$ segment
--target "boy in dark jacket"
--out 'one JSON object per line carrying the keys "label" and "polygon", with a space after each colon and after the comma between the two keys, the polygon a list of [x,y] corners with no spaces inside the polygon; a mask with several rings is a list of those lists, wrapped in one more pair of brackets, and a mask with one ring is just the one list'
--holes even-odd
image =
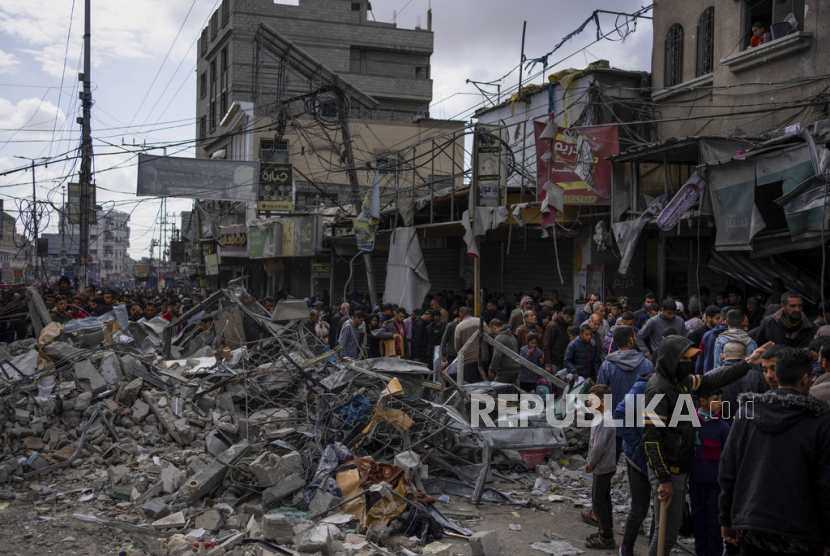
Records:
{"label": "boy in dark jacket", "polygon": [[607,385],[595,385],[588,392],[592,395],[591,402],[592,406],[601,416],[596,425],[592,425],[589,446],[589,453],[585,469],[587,473],[593,473],[592,504],[599,526],[599,531],[588,536],[586,540],[586,547],[594,549],[611,549],[616,548],[613,530],[613,508],[611,498],[611,481],[616,471],[615,429],[612,424],[605,423],[612,417],[605,412],[611,413],[610,408],[606,408],[604,402],[606,397],[610,398],[611,390]]}
{"label": "boy in dark jacket", "polygon": [[[640,528],[648,514],[651,498],[651,487],[648,476],[647,459],[642,441],[643,426],[634,426],[617,427],[617,434],[623,438],[623,451],[626,460],[631,498],[631,509],[626,520],[623,539],[620,549],[620,556],[633,556],[633,550]],[[629,411],[629,423],[636,423],[635,419],[637,407],[636,401],[638,395],[642,394],[648,381],[653,374],[653,366],[650,371],[639,375],[631,390],[617,406],[613,413],[614,420],[621,420],[627,425],[626,416]]]}
{"label": "boy in dark jacket", "polygon": [[[538,346],[539,338],[537,334],[530,334],[527,338],[528,344],[521,348],[520,355],[525,359],[538,367],[542,367],[543,361],[542,351]],[[531,370],[522,367],[519,379],[520,385],[522,389],[528,392],[534,392],[539,377]]]}
{"label": "boy in dark jacket", "polygon": [[568,345],[567,351],[564,359],[565,369],[559,373],[559,378],[563,378],[563,375],[572,375],[571,378],[574,379],[578,376],[588,379],[595,379],[599,368],[600,360],[598,348],[593,339],[593,331],[588,323],[585,323],[580,326],[578,337]]}
{"label": "boy in dark jacket", "polygon": [[[663,340],[655,355],[655,373],[644,390],[643,402],[650,411],[643,413],[644,432],[643,441],[649,462],[649,476],[654,494],[656,525],[649,552],[649,556],[656,556],[659,527],[665,527],[665,546],[673,546],[677,539],[683,513],[683,500],[687,485],[688,475],[694,463],[695,455],[695,430],[692,423],[696,418],[687,410],[692,405],[689,397],[694,394],[698,396],[720,389],[744,376],[752,366],[760,363],[763,352],[771,343],[763,346],[754,352],[746,361],[742,361],[716,374],[694,375],[694,359],[701,351],[693,347],[691,341],[678,335],[671,335]],[[659,512],[661,501],[665,502],[668,510],[666,523],[660,523]]]}
{"label": "boy in dark jacket", "polygon": [[689,476],[689,498],[694,529],[695,553],[699,556],[721,556],[723,552],[723,541],[721,535],[718,511],[718,498],[720,494],[718,483],[718,468],[722,449],[726,442],[729,432],[729,426],[721,417],[722,395],[720,391],[716,391],[707,396],[701,396],[699,400],[700,408],[696,411],[701,425],[696,431],[696,448],[695,461]]}
{"label": "boy in dark jacket", "polygon": [[828,554],[830,550],[830,416],[830,405],[809,395],[812,379],[811,355],[801,349],[783,348],[776,353],[775,371],[779,388],[762,394],[755,393],[743,394],[740,398],[742,405],[733,423],[729,438],[722,453],[718,479],[721,490],[719,501],[722,536],[729,543],[736,544],[740,541],[741,554]]}

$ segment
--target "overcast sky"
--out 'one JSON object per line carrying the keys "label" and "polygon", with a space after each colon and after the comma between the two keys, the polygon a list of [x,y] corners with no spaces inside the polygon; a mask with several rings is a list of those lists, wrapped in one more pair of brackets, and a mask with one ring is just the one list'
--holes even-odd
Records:
{"label": "overcast sky", "polygon": [[[135,197],[135,156],[124,152],[135,150],[121,144],[190,142],[195,138],[196,39],[217,5],[217,0],[140,0],[133,2],[92,0],[93,141],[98,202],[132,214],[131,257],[147,256],[150,239],[158,234],[160,201]],[[0,172],[28,164],[23,158],[71,154],[79,144],[80,126],[74,121],[80,114],[77,74],[82,62],[84,0],[57,0],[5,0],[0,3]],[[496,0],[437,0],[432,3],[435,46],[431,62],[434,84],[432,118],[467,118],[483,98],[466,80],[489,81],[500,78],[519,63],[523,20],[528,22],[525,52],[528,58],[541,57],[596,9],[633,13],[643,4],[630,0],[593,0],[590,4],[560,0],[524,0],[515,3]],[[594,23],[550,57],[551,72],[570,67],[580,68],[598,59],[606,59],[617,68],[650,71],[651,59],[651,23],[642,19],[625,41],[603,41],[581,50],[597,39]],[[372,0],[373,16],[378,21],[391,21],[396,10],[399,28],[425,27],[430,0]],[[74,161],[59,161],[36,171],[38,199],[47,198],[60,205],[62,178],[79,170]],[[0,176],[0,192],[6,211],[18,217],[19,200],[31,198],[31,172]],[[174,213],[191,208],[190,200],[168,200],[168,211]],[[603,32],[611,31],[620,19],[608,14],[600,16]],[[193,149],[186,146],[168,149],[168,155],[193,156]],[[502,83],[503,89],[517,84],[518,74],[515,70]],[[57,213],[47,218],[48,231],[57,231]]]}

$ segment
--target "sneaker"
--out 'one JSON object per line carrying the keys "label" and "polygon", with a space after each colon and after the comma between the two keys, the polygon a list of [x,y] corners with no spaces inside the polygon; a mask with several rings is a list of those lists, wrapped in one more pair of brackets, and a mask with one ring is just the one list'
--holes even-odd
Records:
{"label": "sneaker", "polygon": [[634,552],[630,549],[624,546],[625,545],[620,545],[619,554],[621,556],[634,556]]}

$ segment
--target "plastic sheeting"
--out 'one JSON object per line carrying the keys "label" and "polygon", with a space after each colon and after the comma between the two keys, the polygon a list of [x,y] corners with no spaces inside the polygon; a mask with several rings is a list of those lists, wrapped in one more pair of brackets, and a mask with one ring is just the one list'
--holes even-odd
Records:
{"label": "plastic sheeting", "polygon": [[420,308],[424,298],[430,290],[431,285],[415,228],[408,227],[396,229],[391,236],[384,296],[384,302],[396,304],[410,311],[416,308]]}

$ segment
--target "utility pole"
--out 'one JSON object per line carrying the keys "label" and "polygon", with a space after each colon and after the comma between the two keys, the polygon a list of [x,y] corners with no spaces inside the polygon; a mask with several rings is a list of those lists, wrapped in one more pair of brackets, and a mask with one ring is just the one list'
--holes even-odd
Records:
{"label": "utility pole", "polygon": [[61,264],[60,269],[61,277],[65,275],[66,252],[65,245],[65,228],[67,213],[65,199],[65,186],[62,186],[62,202],[63,212],[59,222],[60,222],[61,248],[60,257],[61,255]]}
{"label": "utility pole", "polygon": [[83,90],[81,97],[83,107],[82,126],[82,154],[80,172],[80,193],[79,224],[80,228],[79,265],[79,284],[82,288],[88,284],[87,267],[89,252],[90,200],[92,184],[92,152],[91,129],[91,60],[90,56],[91,42],[91,0],[85,0],[84,41],[84,72],[78,76],[83,83]]}
{"label": "utility pole", "polygon": [[33,234],[34,236],[34,248],[32,251],[32,269],[36,283],[39,281],[39,271],[36,270],[37,266],[38,250],[38,231],[37,208],[36,183],[34,159],[31,164],[33,193],[32,208]]}
{"label": "utility pole", "polygon": [[[333,79],[336,89],[337,108],[343,142],[343,153],[348,166],[347,173],[350,182],[352,195],[352,204],[358,212],[361,205],[361,198],[359,185],[353,157],[350,132],[348,125],[347,104],[345,100],[345,92],[341,88],[339,75],[335,74]],[[364,251],[364,260],[366,267],[367,279],[372,307],[378,306],[378,296],[373,267],[372,251]],[[335,292],[329,292],[333,296]]]}

